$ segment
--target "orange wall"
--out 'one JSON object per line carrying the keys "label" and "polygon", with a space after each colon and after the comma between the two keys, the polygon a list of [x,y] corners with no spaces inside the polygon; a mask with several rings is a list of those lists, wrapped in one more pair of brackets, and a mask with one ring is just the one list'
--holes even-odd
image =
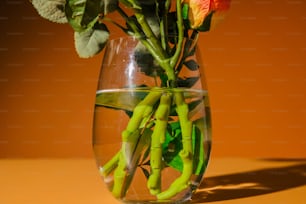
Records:
{"label": "orange wall", "polygon": [[[305,13],[306,5],[305,1],[283,1],[265,0],[261,1],[233,1],[231,10],[226,19],[215,31],[202,34],[200,41],[211,100],[213,123],[213,156],[282,157],[306,157],[306,133],[306,17]],[[91,131],[95,90],[102,54],[87,60],[78,58],[74,50],[72,31],[69,26],[51,23],[39,17],[28,1],[16,0],[18,1],[1,1],[0,14],[0,150],[0,157],[85,157],[92,156],[91,147]]]}

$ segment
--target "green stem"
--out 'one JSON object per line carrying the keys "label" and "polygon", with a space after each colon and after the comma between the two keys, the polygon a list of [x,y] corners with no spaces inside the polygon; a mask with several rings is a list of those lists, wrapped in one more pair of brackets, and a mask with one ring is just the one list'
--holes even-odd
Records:
{"label": "green stem", "polygon": [[188,188],[189,184],[189,181],[191,174],[193,166],[192,160],[190,157],[190,153],[186,152],[187,151],[182,150],[179,154],[182,159],[184,165],[183,170],[183,172],[180,177],[175,180],[170,186],[167,190],[157,195],[157,198],[160,200],[167,200],[171,198],[177,194]]}
{"label": "green stem", "polygon": [[[125,13],[123,9],[122,9],[118,6],[116,11],[123,17],[126,22],[132,29],[134,33],[132,34],[130,35],[132,35],[139,40],[141,40],[143,37],[143,35],[135,23],[133,19],[132,19]],[[118,26],[121,28],[122,28],[122,26]]]}
{"label": "green stem", "polygon": [[[126,128],[122,133],[122,147],[117,157],[109,165],[111,166],[110,171],[116,164],[117,166],[114,172],[114,183],[112,191],[114,196],[118,198],[124,197],[137,166],[136,164],[140,156],[142,143],[141,130],[142,125],[148,122],[154,110],[154,106],[160,99],[160,103],[155,113],[156,121],[152,137],[150,161],[151,163],[151,174],[148,180],[147,186],[152,194],[157,196],[158,200],[164,200],[169,199],[187,188],[188,188],[193,169],[192,136],[192,123],[189,119],[188,115],[189,111],[188,106],[185,102],[182,92],[174,92],[174,99],[177,107],[176,109],[180,122],[182,133],[182,142],[183,148],[179,154],[183,162],[183,169],[181,175],[170,186],[167,190],[161,192],[162,149],[161,144],[163,143],[168,122],[168,116],[171,103],[171,98],[168,94],[164,94],[160,91],[151,91],[136,107],[130,120]],[[137,22],[133,19],[127,16],[119,7],[118,12],[124,17],[127,23],[132,30],[133,34],[149,51],[160,66],[165,72],[168,78],[168,87],[175,89],[177,76],[175,74],[175,68],[181,56],[181,52],[183,48],[184,31],[181,7],[181,0],[176,0],[178,36],[178,41],[176,45],[176,50],[173,56],[169,57],[166,48],[166,35],[164,41],[159,41],[148,24],[144,16],[135,3],[134,9]],[[128,0],[129,4],[135,1]]]}
{"label": "green stem", "polygon": [[[147,42],[143,39],[140,40],[143,44],[150,52],[153,56],[154,58],[165,71],[169,81],[171,83],[175,83],[176,79],[176,77],[174,71],[174,67],[176,63],[172,64],[171,65],[171,61],[175,61],[175,62],[179,59],[178,58],[174,59],[170,58],[170,61],[168,55],[162,47],[161,43],[160,42],[155,35],[145,19],[145,16],[141,13],[136,13],[135,15],[146,37]],[[176,86],[172,84],[171,87]]]}
{"label": "green stem", "polygon": [[[132,29],[134,33],[134,37],[135,37],[141,41],[153,55],[155,59],[159,61],[167,58],[167,54],[162,48],[159,41],[152,30],[147,21],[144,15],[141,11],[139,6],[136,5],[136,2],[132,1],[129,2],[133,2],[133,6],[136,18],[138,23],[140,24],[142,30],[139,30],[139,28],[134,20],[128,17],[128,16],[120,7],[116,8],[120,15],[124,18],[127,23]],[[134,8],[135,7],[137,7],[137,9]]]}
{"label": "green stem", "polygon": [[124,197],[125,194],[131,179],[132,179],[134,172],[137,166],[136,164],[138,159],[139,159],[140,155],[136,155],[136,152],[140,152],[141,150],[137,150],[138,146],[138,142],[141,138],[139,140],[140,134],[140,129],[142,124],[147,123],[152,113],[154,104],[159,100],[162,93],[159,91],[151,91],[135,108],[132,116],[126,128],[122,133],[122,145],[119,158],[118,165],[114,173],[114,184],[112,192],[115,198],[119,198]]}
{"label": "green stem", "polygon": [[108,176],[118,165],[119,157],[120,159],[120,153],[121,155],[120,150],[116,155],[112,157],[112,159],[107,162],[107,163],[103,165],[103,168],[101,168],[100,172],[104,178],[105,177]]}
{"label": "green stem", "polygon": [[[130,19],[124,11],[119,7],[118,6],[117,10],[120,15],[124,18],[133,31],[133,36],[139,40],[148,50],[159,64],[166,72],[167,75],[169,79],[175,81],[175,76],[173,67],[169,67],[169,59],[167,59],[166,54],[163,52],[158,52],[155,47],[160,47],[159,43],[157,40],[156,44],[149,43],[148,38],[143,36],[143,35],[142,31],[140,31],[136,23],[133,19]],[[143,18],[139,23],[141,23],[141,26],[148,26],[146,22],[145,22]],[[148,29],[146,32],[149,33]],[[151,31],[153,34],[152,30]]]}
{"label": "green stem", "polygon": [[182,132],[183,148],[184,150],[192,153],[192,144],[191,140],[192,136],[192,121],[189,120],[189,115],[188,117],[189,111],[188,105],[185,103],[183,94],[181,91],[177,91],[176,93],[175,91],[175,96],[176,110],[178,114],[180,122],[180,124]]}
{"label": "green stem", "polygon": [[178,114],[181,128],[182,132],[182,143],[183,147],[180,153],[179,154],[183,162],[183,169],[180,177],[179,177],[172,183],[168,189],[161,193],[157,195],[158,200],[163,200],[171,198],[185,189],[189,187],[189,181],[193,171],[193,164],[192,160],[193,156],[192,149],[192,123],[189,119],[188,114],[189,113],[188,106],[184,101],[184,97],[182,93],[178,91],[179,92],[175,92],[174,99],[177,107],[176,110]]}
{"label": "green stem", "polygon": [[[135,21],[131,19],[130,19],[123,10],[119,7],[118,6],[117,10],[121,16],[125,19],[128,25],[130,26],[134,33],[134,37],[136,37],[148,50],[161,67],[165,70],[167,76],[170,83],[169,87],[175,87],[176,79],[175,73],[174,70],[175,63],[171,65],[171,62],[165,51],[166,50],[163,50],[161,45],[159,41],[156,37],[145,19],[144,15],[137,12],[135,14],[138,22],[140,25],[142,29],[142,31],[140,31]],[[144,32],[145,36],[142,36]],[[176,59],[172,59],[173,62]]]}
{"label": "green stem", "polygon": [[176,0],[177,23],[178,31],[178,42],[176,48],[176,50],[173,56],[171,57],[170,64],[171,67],[175,67],[179,59],[182,48],[184,35],[183,21],[181,5],[181,0]]}
{"label": "green stem", "polygon": [[125,6],[130,7],[134,9],[141,9],[141,6],[140,8],[138,4],[137,6],[137,2],[134,0],[121,0],[119,1],[125,5]]}
{"label": "green stem", "polygon": [[165,139],[166,131],[168,122],[168,118],[170,110],[171,102],[171,95],[168,93],[166,93],[161,96],[160,103],[155,113],[156,123],[152,136],[151,147],[150,158],[151,174],[148,180],[147,185],[152,195],[156,195],[161,192],[161,182],[162,160],[162,143],[164,143]]}
{"label": "green stem", "polygon": [[155,51],[157,55],[158,55],[163,59],[167,58],[167,53],[163,50],[159,40],[158,39],[155,35],[145,18],[144,14],[140,12],[136,12],[135,15],[139,24],[140,24],[143,31],[147,39]]}
{"label": "green stem", "polygon": [[170,7],[171,1],[172,0],[166,0],[166,1],[161,3],[163,3],[163,13],[162,11],[163,16],[161,17],[160,28],[161,41],[162,47],[164,50],[168,51],[168,11]]}

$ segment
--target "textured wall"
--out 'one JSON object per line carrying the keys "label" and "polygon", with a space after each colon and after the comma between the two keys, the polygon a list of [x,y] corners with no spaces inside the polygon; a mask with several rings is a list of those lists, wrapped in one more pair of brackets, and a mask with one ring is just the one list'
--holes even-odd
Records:
{"label": "textured wall", "polygon": [[[211,100],[213,119],[213,156],[287,157],[306,157],[306,150],[306,40],[306,4],[303,0],[291,1],[262,0],[260,1],[233,1],[231,9],[225,21],[213,32],[202,34],[200,41]],[[0,1],[0,153],[0,157],[47,157],[92,156],[91,147],[91,131],[94,97],[102,54],[87,60],[78,58],[74,50],[72,29],[67,25],[53,24],[39,17],[28,1],[16,0]]]}

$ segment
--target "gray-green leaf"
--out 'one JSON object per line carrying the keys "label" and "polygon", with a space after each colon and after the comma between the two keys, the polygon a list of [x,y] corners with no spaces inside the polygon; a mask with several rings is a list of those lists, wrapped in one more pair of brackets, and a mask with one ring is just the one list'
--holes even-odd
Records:
{"label": "gray-green leaf", "polygon": [[69,23],[76,32],[82,32],[93,27],[96,23],[98,21],[98,17],[101,12],[102,9],[101,0],[67,0],[67,2],[65,6],[65,12]]}
{"label": "gray-green leaf", "polygon": [[67,19],[64,10],[66,0],[31,0],[31,2],[37,11],[39,15],[46,19],[56,23],[67,23]]}
{"label": "gray-green leaf", "polygon": [[108,40],[109,36],[109,32],[104,24],[98,24],[94,27],[89,29],[82,32],[75,32],[74,36],[75,40],[75,47],[78,54],[81,58],[88,58],[93,56],[99,53],[105,46]]}

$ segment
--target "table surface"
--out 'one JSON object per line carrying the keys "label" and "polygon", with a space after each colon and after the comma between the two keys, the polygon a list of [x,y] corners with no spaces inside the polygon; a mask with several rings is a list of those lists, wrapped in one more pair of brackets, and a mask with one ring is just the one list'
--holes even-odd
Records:
{"label": "table surface", "polygon": [[[306,204],[306,159],[262,159],[240,158],[212,158],[205,176],[204,181],[190,203],[239,204],[267,203],[272,204]],[[0,159],[0,204],[63,204],[93,204],[120,203],[111,197],[98,174],[94,160],[89,158],[82,159]]]}

